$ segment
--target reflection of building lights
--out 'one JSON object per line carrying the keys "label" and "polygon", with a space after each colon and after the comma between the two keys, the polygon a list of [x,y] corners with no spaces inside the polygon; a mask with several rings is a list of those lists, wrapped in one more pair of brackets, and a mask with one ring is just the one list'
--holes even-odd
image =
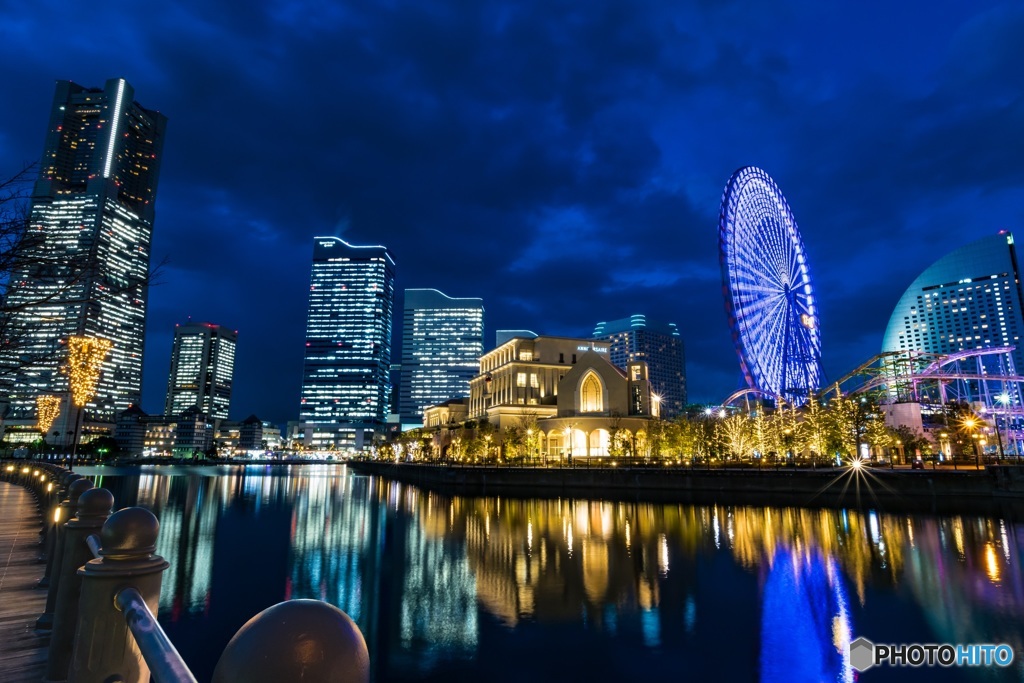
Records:
{"label": "reflection of building lights", "polygon": [[993,544],[990,542],[986,544],[985,557],[986,572],[990,580],[994,583],[1000,583],[1000,570],[998,562],[998,558]]}

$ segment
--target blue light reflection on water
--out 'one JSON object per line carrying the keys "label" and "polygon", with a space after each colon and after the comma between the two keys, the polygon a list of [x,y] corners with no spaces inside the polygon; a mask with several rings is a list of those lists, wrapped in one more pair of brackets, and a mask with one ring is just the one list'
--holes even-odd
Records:
{"label": "blue light reflection on water", "polygon": [[[1019,655],[1010,679],[1024,681],[1024,581],[1021,574],[1023,527],[1008,520],[965,516],[943,517],[799,509],[635,504],[577,500],[519,500],[441,496],[373,477],[352,476],[341,466],[298,467],[198,467],[86,470],[114,492],[120,506],[139,504],[153,509],[162,523],[158,552],[171,561],[160,599],[160,620],[202,681],[209,678],[222,646],[250,616],[282,599],[324,598],[351,614],[367,637],[376,680],[618,680],[637,677],[749,681],[852,680],[843,644],[861,634],[879,642],[1009,642]],[[929,680],[1000,680],[993,671],[932,671]],[[872,670],[870,680],[925,680],[926,671]]]}

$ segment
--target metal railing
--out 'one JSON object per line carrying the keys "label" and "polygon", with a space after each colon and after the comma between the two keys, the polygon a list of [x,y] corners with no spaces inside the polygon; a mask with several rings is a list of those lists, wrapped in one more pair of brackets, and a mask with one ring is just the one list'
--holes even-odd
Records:
{"label": "metal railing", "polygon": [[[154,553],[160,525],[155,516],[145,508],[131,507],[112,513],[115,497],[107,490],[93,487],[92,482],[57,465],[42,462],[0,461],[0,479],[24,486],[34,494],[44,523],[40,533],[47,552],[47,566],[39,587],[47,589],[46,611],[37,621],[37,629],[51,631],[45,681],[145,683],[151,678],[159,683],[196,683],[195,677],[156,619],[163,573],[170,564]],[[369,679],[369,659],[364,639],[356,624],[340,609],[316,600],[292,600],[263,610],[238,631],[223,652],[213,677],[218,681],[269,681],[284,680],[362,682]]]}
{"label": "metal railing", "polygon": [[172,682],[189,683],[196,683],[196,679],[152,613],[139,591],[130,587],[119,591],[115,598],[115,605],[124,614],[124,618],[156,683]]}

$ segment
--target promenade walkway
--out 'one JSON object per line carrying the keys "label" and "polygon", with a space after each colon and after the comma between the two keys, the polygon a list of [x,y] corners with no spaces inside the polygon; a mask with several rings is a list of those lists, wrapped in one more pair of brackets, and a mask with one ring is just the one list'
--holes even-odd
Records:
{"label": "promenade walkway", "polygon": [[27,490],[15,484],[0,481],[0,681],[6,683],[39,682],[45,672],[48,636],[37,633],[34,629],[36,619],[45,610],[46,590],[35,588],[44,571],[44,565],[38,562],[42,549],[38,544],[40,521],[34,499]]}

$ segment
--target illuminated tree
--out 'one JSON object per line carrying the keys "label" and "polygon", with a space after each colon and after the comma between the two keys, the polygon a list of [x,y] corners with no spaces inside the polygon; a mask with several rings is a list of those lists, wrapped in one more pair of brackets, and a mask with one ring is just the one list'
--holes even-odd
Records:
{"label": "illuminated tree", "polygon": [[37,397],[37,426],[43,436],[44,441],[49,430],[60,414],[61,398],[57,396],[49,395],[42,395]]}
{"label": "illuminated tree", "polygon": [[858,420],[858,406],[856,400],[840,396],[831,400],[825,413],[826,437],[825,443],[830,452],[838,452],[848,457],[853,457],[857,454]]}
{"label": "illuminated tree", "polygon": [[71,336],[68,340],[68,364],[67,369],[73,404],[79,408],[84,407],[95,395],[101,373],[103,361],[112,346],[112,342],[106,339],[80,336]]}
{"label": "illuminated tree", "polygon": [[876,449],[880,453],[883,449],[890,448],[894,445],[896,440],[891,429],[886,425],[884,420],[880,417],[876,417],[867,421],[865,431],[865,438],[867,442],[872,449]]}
{"label": "illuminated tree", "polygon": [[822,409],[816,397],[811,397],[805,406],[803,417],[803,442],[810,451],[813,459],[826,455],[827,451],[826,444],[830,427],[828,412]]}
{"label": "illuminated tree", "polygon": [[751,420],[747,416],[738,414],[722,419],[719,424],[718,431],[723,446],[729,455],[738,458],[750,453],[755,443]]}

